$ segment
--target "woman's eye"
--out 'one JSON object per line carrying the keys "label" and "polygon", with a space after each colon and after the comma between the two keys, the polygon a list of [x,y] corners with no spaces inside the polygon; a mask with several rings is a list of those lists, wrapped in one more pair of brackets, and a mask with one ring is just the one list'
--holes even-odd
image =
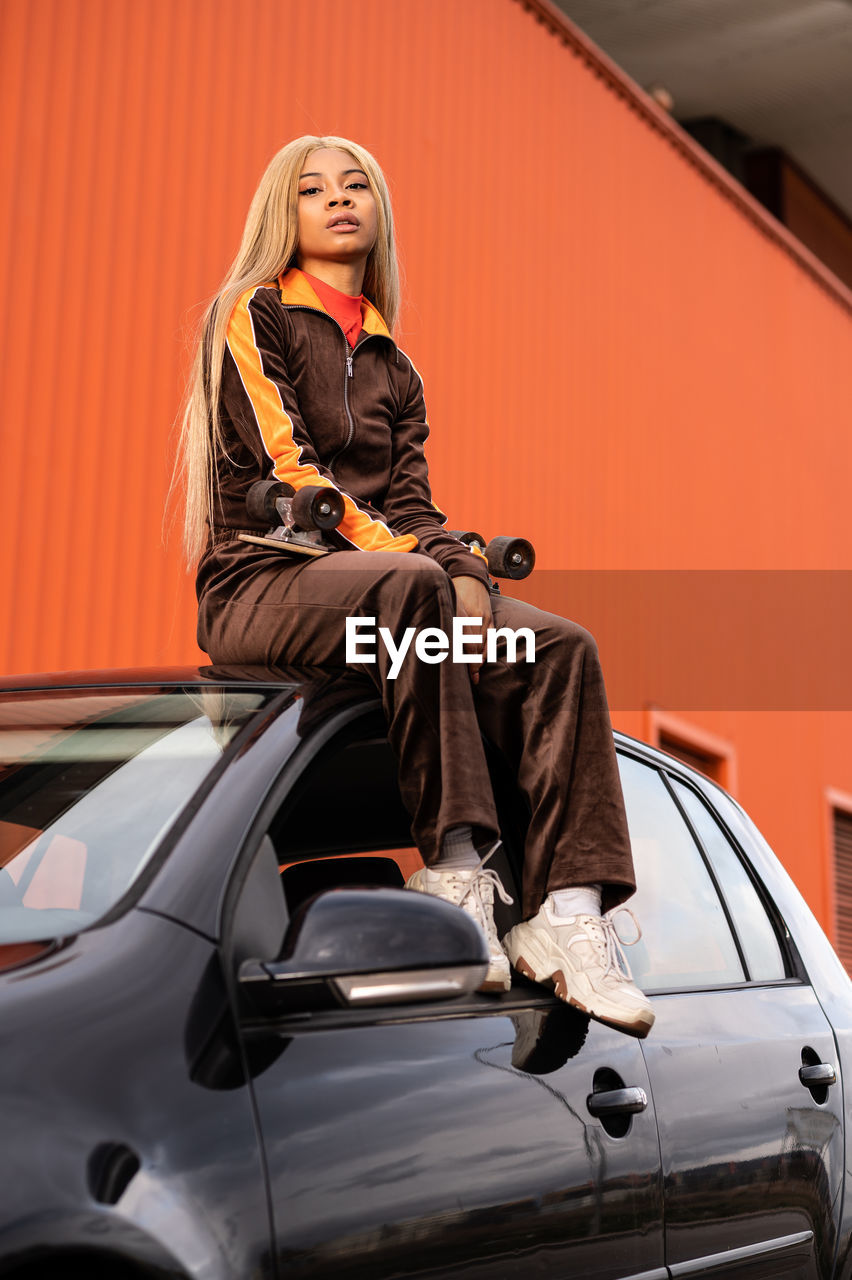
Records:
{"label": "woman's eye", "polygon": [[303,189],[299,190],[299,195],[311,195],[317,193],[320,189],[317,187],[312,187]]}
{"label": "woman's eye", "polygon": [[347,185],[351,189],[367,189],[367,183],[362,181],[356,181]]}

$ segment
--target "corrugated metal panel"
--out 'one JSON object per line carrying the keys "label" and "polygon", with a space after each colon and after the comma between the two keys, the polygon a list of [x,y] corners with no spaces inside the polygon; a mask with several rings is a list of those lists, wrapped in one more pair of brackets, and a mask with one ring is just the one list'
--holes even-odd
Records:
{"label": "corrugated metal panel", "polygon": [[[174,543],[163,549],[161,521],[190,322],[232,258],[252,191],[269,157],[286,140],[304,132],[339,132],[360,139],[377,154],[391,177],[409,286],[403,342],[426,377],[433,431],[430,456],[435,496],[455,524],[528,534],[544,568],[844,567],[852,552],[846,493],[852,452],[846,386],[852,325],[847,307],[768,235],[657,126],[587,58],[513,0],[359,0],[248,0],[6,0],[0,10],[0,180],[3,184],[0,335],[4,480],[2,588],[7,610],[0,664],[7,671],[194,659],[194,597]],[[800,745],[756,717],[708,714],[704,721],[736,741],[750,794],[761,796],[777,848],[820,908],[806,809],[793,800],[813,751],[848,775],[848,732],[802,716]]]}
{"label": "corrugated metal panel", "polygon": [[192,587],[161,543],[161,515],[190,317],[216,285],[234,250],[251,193],[268,156],[287,138],[308,130],[349,132],[376,151],[393,179],[411,299],[404,316],[405,342],[426,375],[433,423],[432,466],[436,495],[456,521],[529,531],[545,566],[845,564],[851,547],[844,500],[850,448],[842,407],[850,336],[849,315],[745,219],[584,61],[513,0],[435,0],[429,5],[363,0],[356,23],[345,0],[148,0],[8,0],[3,7],[3,180],[6,191],[2,342],[6,489],[4,589],[14,608],[0,661],[3,670],[192,657]]}

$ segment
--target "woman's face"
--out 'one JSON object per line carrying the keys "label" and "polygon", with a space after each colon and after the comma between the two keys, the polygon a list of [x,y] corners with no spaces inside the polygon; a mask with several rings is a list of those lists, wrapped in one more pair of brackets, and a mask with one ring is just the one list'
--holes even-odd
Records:
{"label": "woman's face", "polygon": [[376,241],[378,223],[375,199],[369,187],[367,176],[348,152],[332,148],[322,148],[311,152],[304,163],[298,186],[298,215],[299,237],[297,256],[299,265],[310,271],[310,261],[338,262],[352,264],[365,262]]}

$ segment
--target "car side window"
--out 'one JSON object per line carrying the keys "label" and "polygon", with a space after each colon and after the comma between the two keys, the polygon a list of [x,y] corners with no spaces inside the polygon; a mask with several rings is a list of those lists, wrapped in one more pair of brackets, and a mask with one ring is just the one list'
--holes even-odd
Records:
{"label": "car side window", "polygon": [[637,892],[628,905],[634,909],[643,931],[642,939],[626,951],[634,977],[644,990],[725,985],[744,982],[746,977],[723,905],[697,844],[658,771],[626,755],[618,756],[637,877]]}
{"label": "car side window", "polygon": [[710,861],[723,892],[744,951],[750,979],[757,981],[781,980],[786,976],[783,955],[774,930],[756,890],[736,851],[716,819],[700,797],[689,787],[676,778],[670,778],[671,783]]}
{"label": "car side window", "polygon": [[347,885],[370,884],[401,888],[422,862],[411,841],[410,821],[399,794],[396,763],[381,726],[374,733],[359,724],[336,736],[307,767],[296,786],[290,789],[284,806],[270,821],[269,834],[278,860],[285,897],[291,912],[302,902],[321,890]]}

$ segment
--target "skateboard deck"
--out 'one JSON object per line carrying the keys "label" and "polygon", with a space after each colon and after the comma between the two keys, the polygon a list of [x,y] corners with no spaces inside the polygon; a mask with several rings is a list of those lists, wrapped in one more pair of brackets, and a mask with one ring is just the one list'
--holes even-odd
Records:
{"label": "skateboard deck", "polygon": [[331,548],[318,545],[311,546],[292,540],[274,538],[261,535],[239,534],[238,539],[259,545],[271,547],[281,552],[292,552],[311,557],[318,557],[330,554]]}

